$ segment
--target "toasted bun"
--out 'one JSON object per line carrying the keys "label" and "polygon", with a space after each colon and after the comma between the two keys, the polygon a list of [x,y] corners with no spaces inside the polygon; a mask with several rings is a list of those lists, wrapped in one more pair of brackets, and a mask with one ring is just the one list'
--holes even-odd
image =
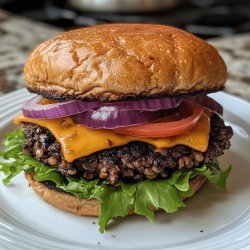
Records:
{"label": "toasted bun", "polygon": [[[83,216],[99,216],[99,201],[95,199],[89,200],[84,199],[81,201],[78,200],[78,198],[70,194],[53,189],[48,187],[40,182],[34,180],[33,174],[27,173],[26,177],[34,191],[47,202],[52,205],[58,208],[78,215]],[[190,184],[194,191],[197,192],[203,185],[206,181],[206,178],[202,176],[198,176],[192,180]],[[133,212],[129,213],[133,215]]]}
{"label": "toasted bun", "polygon": [[74,99],[102,101],[111,101],[181,95],[185,94],[213,92],[224,88],[227,72],[225,64],[215,48],[204,41],[187,32],[169,26],[145,24],[110,24],[78,29],[63,33],[46,41],[36,48],[28,59],[24,69],[24,75],[27,82],[27,88],[31,91],[53,99]]}

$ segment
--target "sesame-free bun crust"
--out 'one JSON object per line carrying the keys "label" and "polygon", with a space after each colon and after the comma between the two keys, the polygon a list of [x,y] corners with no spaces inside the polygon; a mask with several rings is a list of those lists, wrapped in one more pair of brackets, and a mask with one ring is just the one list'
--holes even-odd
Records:
{"label": "sesame-free bun crust", "polygon": [[[48,187],[42,183],[34,180],[32,173],[26,173],[26,177],[30,185],[37,194],[47,202],[52,205],[58,208],[78,215],[83,216],[99,216],[99,201],[95,199],[89,200],[84,199],[81,201],[78,200],[78,198],[72,195],[65,192],[58,191],[54,189]],[[202,176],[197,176],[189,183],[196,193],[203,185],[206,181],[206,178]],[[132,210],[129,214],[134,214]],[[156,211],[158,209],[153,209]]]}
{"label": "sesame-free bun crust", "polygon": [[33,51],[28,59],[24,69],[24,74],[28,88],[31,92],[35,92],[49,98],[56,99],[77,99],[94,101],[111,101],[181,95],[185,94],[213,92],[224,88],[227,72],[225,64],[215,48],[191,34],[176,28],[161,25],[143,24],[110,24],[78,29],[63,33],[44,42]]}

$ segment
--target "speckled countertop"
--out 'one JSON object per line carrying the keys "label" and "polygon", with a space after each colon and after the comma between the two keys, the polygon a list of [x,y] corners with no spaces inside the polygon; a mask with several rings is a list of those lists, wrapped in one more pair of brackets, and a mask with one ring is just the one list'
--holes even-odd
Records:
{"label": "speckled countertop", "polygon": [[[54,34],[62,32],[59,28],[36,22],[15,16],[7,13],[0,10],[0,95],[4,94],[24,86],[24,80],[22,74],[23,65],[27,56],[35,46]],[[208,41],[212,44],[219,50],[227,65],[229,77],[226,86],[226,91],[230,93],[241,97],[250,102],[250,33],[224,38],[213,39]]]}
{"label": "speckled countertop", "polygon": [[15,90],[24,86],[24,81],[22,72],[25,61],[28,55],[36,45],[42,42],[51,36],[62,31],[58,28],[41,23],[39,23],[26,19],[15,16],[0,10],[0,95]]}

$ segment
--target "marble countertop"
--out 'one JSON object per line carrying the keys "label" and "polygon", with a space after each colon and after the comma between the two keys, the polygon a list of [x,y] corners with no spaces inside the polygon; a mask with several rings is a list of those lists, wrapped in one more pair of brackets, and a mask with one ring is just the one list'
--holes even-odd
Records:
{"label": "marble countertop", "polygon": [[[0,10],[0,95],[4,94],[24,86],[24,81],[22,73],[23,68],[26,58],[35,46],[51,36],[61,32],[62,30],[58,28],[26,19],[21,17],[18,17]],[[225,91],[241,97],[246,100],[250,101],[250,33],[246,33],[230,37],[213,39],[208,41],[218,49],[225,61],[228,67],[228,79]]]}

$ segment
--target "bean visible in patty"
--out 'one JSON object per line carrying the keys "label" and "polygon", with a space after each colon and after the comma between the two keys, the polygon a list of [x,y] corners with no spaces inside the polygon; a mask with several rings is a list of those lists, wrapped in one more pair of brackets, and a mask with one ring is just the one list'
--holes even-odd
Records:
{"label": "bean visible in patty", "polygon": [[23,149],[33,157],[39,161],[56,168],[64,175],[68,176],[77,175],[89,180],[99,178],[107,181],[113,185],[119,180],[128,181],[132,181],[145,179],[166,178],[170,176],[173,171],[183,168],[189,169],[212,161],[225,152],[223,151],[230,147],[230,139],[233,134],[231,126],[225,126],[223,119],[217,115],[213,113],[211,117],[211,128],[208,148],[206,152],[200,152],[183,145],[179,145],[169,148],[158,148],[147,143],[137,141],[121,146],[97,152],[88,156],[82,157],[70,163],[65,161],[59,142],[55,138],[48,129],[39,126],[34,124],[28,123],[23,123],[25,134],[25,142]]}

